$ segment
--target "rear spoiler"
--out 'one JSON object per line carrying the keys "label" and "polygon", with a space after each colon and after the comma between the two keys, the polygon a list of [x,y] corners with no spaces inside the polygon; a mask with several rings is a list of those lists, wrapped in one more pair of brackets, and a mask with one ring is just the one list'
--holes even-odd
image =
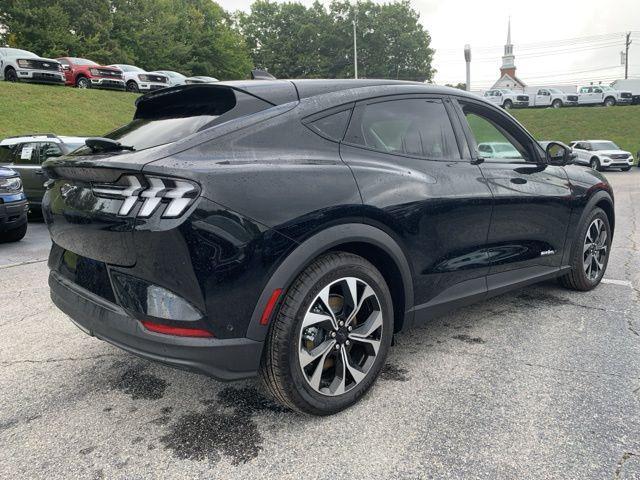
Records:
{"label": "rear spoiler", "polygon": [[251,79],[254,80],[276,80],[276,77],[272,75],[265,70],[258,69],[254,69],[252,70],[251,71]]}

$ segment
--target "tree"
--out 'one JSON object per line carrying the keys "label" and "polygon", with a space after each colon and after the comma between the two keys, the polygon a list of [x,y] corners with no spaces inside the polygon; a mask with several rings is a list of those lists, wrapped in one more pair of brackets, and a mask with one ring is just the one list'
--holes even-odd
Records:
{"label": "tree", "polygon": [[4,0],[0,9],[0,24],[7,30],[2,34],[9,46],[31,50],[43,56],[78,56],[87,57],[104,64],[121,63],[134,63],[146,69],[173,69],[188,74],[206,74],[222,79],[246,78],[252,66],[248,48],[241,34],[237,31],[229,14],[216,3],[209,0],[81,0],[54,0],[48,3],[37,0]]}
{"label": "tree", "polygon": [[432,79],[434,71],[431,66],[433,55],[430,36],[419,22],[419,14],[411,8],[408,0],[385,4],[377,4],[370,0],[358,2],[355,7],[348,1],[333,1],[327,9],[317,1],[309,7],[296,3],[278,3],[268,0],[258,0],[252,4],[250,14],[238,14],[238,23],[247,40],[254,63],[258,66],[267,69],[277,77],[318,77],[341,78],[354,76],[352,20],[357,19],[357,33],[360,76],[424,81]]}

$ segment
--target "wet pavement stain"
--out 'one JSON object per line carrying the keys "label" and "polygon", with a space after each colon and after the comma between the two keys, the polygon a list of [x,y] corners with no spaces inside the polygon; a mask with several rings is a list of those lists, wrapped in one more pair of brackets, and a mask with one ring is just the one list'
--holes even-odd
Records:
{"label": "wet pavement stain", "polygon": [[409,380],[408,374],[408,370],[397,366],[393,364],[387,363],[382,369],[380,375],[380,379],[386,381],[394,381],[405,382]]}
{"label": "wet pavement stain", "polygon": [[168,385],[166,381],[153,375],[144,373],[144,366],[135,366],[127,369],[113,384],[113,388],[121,391],[131,396],[133,400],[140,399],[155,400],[163,397],[165,390]]}
{"label": "wet pavement stain", "polygon": [[466,343],[475,344],[482,344],[486,343],[485,340],[479,337],[472,337],[468,335],[464,334],[459,334],[461,335],[456,335],[451,337],[451,338],[466,342]]}
{"label": "wet pavement stain", "polygon": [[261,451],[263,439],[253,418],[255,414],[267,412],[282,413],[289,411],[265,397],[252,387],[246,387],[241,389],[227,388],[219,393],[217,402],[206,400],[202,402],[208,406],[203,412],[193,412],[183,415],[171,428],[171,432],[160,439],[166,448],[171,449],[178,458],[217,463],[223,455],[229,457],[233,465],[245,463],[257,457]]}
{"label": "wet pavement stain", "polygon": [[83,455],[88,455],[94,451],[95,451],[96,447],[95,446],[91,446],[89,447],[84,448],[80,450],[79,449],[79,453]]}

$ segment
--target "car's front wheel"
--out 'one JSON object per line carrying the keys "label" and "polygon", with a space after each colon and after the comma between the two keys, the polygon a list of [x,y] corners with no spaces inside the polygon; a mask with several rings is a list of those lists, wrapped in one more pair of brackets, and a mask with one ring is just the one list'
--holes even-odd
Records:
{"label": "car's front wheel", "polygon": [[261,376],[266,387],[277,400],[291,409],[314,415],[328,415],[341,411],[358,401],[373,384],[384,364],[393,334],[393,308],[390,292],[382,275],[373,265],[363,258],[347,252],[333,252],[319,258],[304,270],[289,289],[279,311],[270,328],[261,365]]}
{"label": "car's front wheel", "polygon": [[553,101],[552,106],[553,108],[557,109],[562,107],[563,105],[561,100],[557,99]]}
{"label": "car's front wheel", "polygon": [[91,83],[88,78],[82,76],[77,78],[76,84],[77,88],[83,89],[87,89],[91,87]]}
{"label": "car's front wheel", "polygon": [[0,234],[0,243],[9,242],[15,242],[19,241],[23,239],[27,232],[28,225],[26,223],[21,226]]}
{"label": "car's front wheel", "polygon": [[510,100],[506,100],[503,105],[504,109],[508,110],[512,109],[513,105],[512,101]]}
{"label": "car's front wheel", "polygon": [[599,284],[606,270],[610,252],[612,236],[608,217],[602,208],[596,207],[585,217],[577,229],[573,252],[570,261],[571,271],[559,279],[561,284],[568,288],[581,291],[590,290]]}
{"label": "car's front wheel", "polygon": [[611,97],[607,97],[604,102],[604,106],[609,107],[614,106],[616,105],[616,101],[615,98]]}
{"label": "car's front wheel", "polygon": [[126,89],[128,92],[135,93],[139,93],[139,88],[136,82],[132,80],[126,83]]}
{"label": "car's front wheel", "polygon": [[633,166],[629,166],[625,167],[622,167],[621,170],[622,171],[626,172],[631,170],[631,167]]}
{"label": "car's front wheel", "polygon": [[600,171],[601,169],[601,165],[599,159],[594,157],[590,161],[590,168],[596,171]]}
{"label": "car's front wheel", "polygon": [[12,67],[8,67],[5,72],[4,79],[5,77],[5,81],[13,82],[17,82],[18,81],[18,77],[16,71]]}

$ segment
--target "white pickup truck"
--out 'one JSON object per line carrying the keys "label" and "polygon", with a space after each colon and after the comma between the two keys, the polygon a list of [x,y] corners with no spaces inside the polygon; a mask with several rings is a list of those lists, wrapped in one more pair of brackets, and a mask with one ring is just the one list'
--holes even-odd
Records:
{"label": "white pickup truck", "polygon": [[609,86],[603,85],[598,85],[592,86],[581,87],[578,91],[578,101],[579,105],[596,105],[613,106],[617,104],[631,104],[633,100],[633,96],[631,92],[621,92]]}
{"label": "white pickup truck", "polygon": [[489,90],[484,93],[484,98],[489,101],[508,110],[515,107],[529,107],[530,97],[526,94],[513,92],[512,90],[506,89],[492,89],[494,90]]}
{"label": "white pickup truck", "polygon": [[558,89],[552,88],[538,88],[533,95],[532,93],[530,96],[529,106],[536,107],[545,107],[560,108],[564,106],[577,106],[579,97],[578,94],[571,94],[565,93]]}

